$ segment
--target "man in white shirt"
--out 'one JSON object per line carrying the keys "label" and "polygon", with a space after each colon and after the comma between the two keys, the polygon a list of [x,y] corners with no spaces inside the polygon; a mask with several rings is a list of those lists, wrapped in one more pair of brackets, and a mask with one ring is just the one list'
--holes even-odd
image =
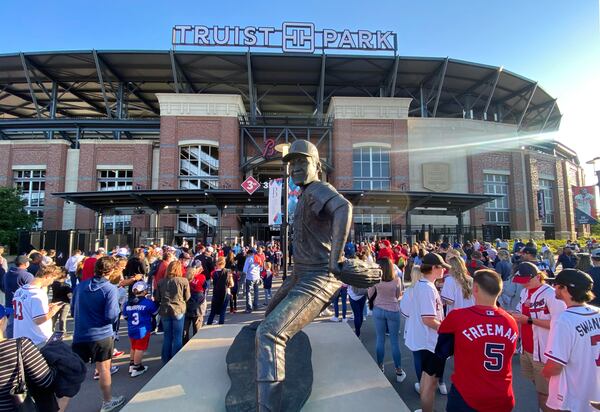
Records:
{"label": "man in white shirt", "polygon": [[77,286],[78,280],[76,274],[78,265],[82,261],[84,257],[79,249],[73,251],[73,253],[66,262],[64,266],[70,276],[71,286],[73,290]]}
{"label": "man in white shirt", "polygon": [[434,284],[435,280],[443,278],[444,270],[451,267],[437,253],[429,253],[423,257],[423,261],[420,267],[423,277],[414,288],[410,312],[410,316],[407,320],[406,331],[406,344],[420,359],[415,359],[415,364],[420,364],[423,372],[420,377],[420,384],[415,384],[415,389],[420,391],[422,412],[432,412],[435,395],[435,390],[444,371],[444,362],[435,356],[435,348],[438,336],[437,331],[444,318],[442,300]]}
{"label": "man in white shirt", "polygon": [[548,359],[542,372],[549,381],[549,394],[546,406],[555,410],[566,410],[574,412],[592,411],[590,402],[600,400],[600,326],[600,309],[587,303],[593,298],[592,288],[593,282],[589,275],[576,269],[565,269],[558,274],[555,281],[556,297],[564,302],[567,308],[552,325],[545,353]]}
{"label": "man in white shirt", "polygon": [[43,346],[51,336],[53,332],[53,325],[52,318],[61,309],[62,303],[48,303],[47,289],[54,281],[62,275],[62,270],[54,265],[42,267],[37,273],[35,278],[28,284],[24,285],[16,291],[13,298],[14,320],[14,330],[13,334],[14,338],[23,337],[27,337],[37,346]]}

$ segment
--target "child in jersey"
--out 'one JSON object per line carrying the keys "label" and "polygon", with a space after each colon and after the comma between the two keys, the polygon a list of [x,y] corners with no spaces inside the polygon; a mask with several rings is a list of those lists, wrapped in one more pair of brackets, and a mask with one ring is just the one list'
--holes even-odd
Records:
{"label": "child in jersey", "polygon": [[265,296],[265,306],[269,304],[269,302],[272,297],[272,284],[273,274],[271,270],[272,266],[271,262],[265,262],[265,268],[261,276],[263,281],[263,285]]}
{"label": "child in jersey", "polygon": [[131,377],[136,377],[144,373],[149,367],[142,365],[142,359],[145,351],[147,350],[152,329],[152,318],[158,313],[158,308],[155,303],[146,297],[148,286],[144,281],[138,281],[133,285],[132,290],[134,297],[128,300],[124,307],[123,312],[128,324],[128,334],[131,344],[131,350],[129,370]]}

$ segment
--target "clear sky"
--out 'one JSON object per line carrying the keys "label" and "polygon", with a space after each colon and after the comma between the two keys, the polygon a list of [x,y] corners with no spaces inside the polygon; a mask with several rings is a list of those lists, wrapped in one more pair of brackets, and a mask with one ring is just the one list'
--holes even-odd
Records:
{"label": "clear sky", "polygon": [[[398,32],[399,55],[416,56],[448,57],[499,66],[534,80],[551,95],[557,98],[563,117],[561,128],[556,137],[578,152],[582,163],[600,154],[600,51],[599,0],[426,0],[366,1],[344,0],[260,1],[164,1],[150,0],[92,1],[88,0],[22,1],[1,1],[0,53],[24,51],[111,49],[132,49],[163,50],[171,48],[171,26],[182,24],[279,26],[284,21],[311,21],[319,28],[382,29]],[[588,168],[588,183],[593,184],[595,180]]]}

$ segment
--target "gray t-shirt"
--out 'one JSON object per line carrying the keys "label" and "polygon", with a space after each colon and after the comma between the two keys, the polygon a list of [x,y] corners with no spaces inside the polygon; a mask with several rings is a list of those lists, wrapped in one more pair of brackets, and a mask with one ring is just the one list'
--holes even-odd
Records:
{"label": "gray t-shirt", "polygon": [[328,265],[331,250],[332,230],[332,216],[327,211],[332,212],[349,203],[334,187],[327,183],[319,181],[315,181],[304,188],[301,194],[294,214],[293,229],[293,255],[295,263],[309,265]]}

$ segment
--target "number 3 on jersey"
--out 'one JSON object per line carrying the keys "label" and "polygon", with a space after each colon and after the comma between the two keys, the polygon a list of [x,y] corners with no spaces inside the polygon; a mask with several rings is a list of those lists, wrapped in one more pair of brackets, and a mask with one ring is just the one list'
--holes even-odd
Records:
{"label": "number 3 on jersey", "polygon": [[484,362],[484,366],[487,371],[497,372],[503,369],[504,363],[504,356],[505,344],[501,343],[491,343],[489,342],[485,344],[484,352],[486,360]]}
{"label": "number 3 on jersey", "polygon": [[139,313],[135,313],[135,311],[132,315],[132,319],[131,324],[135,326],[138,325],[139,325],[140,321],[139,320]]}

